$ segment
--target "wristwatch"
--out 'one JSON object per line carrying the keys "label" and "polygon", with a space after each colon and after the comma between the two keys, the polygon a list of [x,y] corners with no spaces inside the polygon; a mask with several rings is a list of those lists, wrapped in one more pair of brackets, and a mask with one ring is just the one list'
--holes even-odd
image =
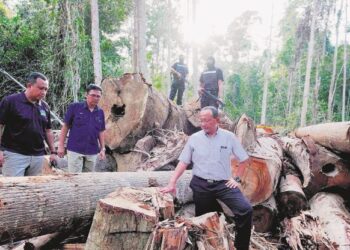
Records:
{"label": "wristwatch", "polygon": [[242,182],[239,176],[235,176],[233,179],[238,183],[241,183]]}

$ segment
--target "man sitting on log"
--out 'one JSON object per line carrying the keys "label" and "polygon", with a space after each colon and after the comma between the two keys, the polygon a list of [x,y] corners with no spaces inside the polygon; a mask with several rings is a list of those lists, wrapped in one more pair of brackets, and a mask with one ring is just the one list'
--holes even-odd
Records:
{"label": "man sitting on log", "polygon": [[170,180],[168,185],[160,190],[163,193],[176,192],[176,182],[186,169],[191,162],[193,163],[193,177],[191,181],[190,186],[193,191],[193,198],[195,205],[195,212],[197,216],[214,211],[222,211],[217,199],[222,202],[233,212],[237,233],[235,239],[235,247],[240,250],[249,249],[252,221],[252,206],[237,187],[240,181],[239,176],[232,178],[230,161],[232,153],[240,161],[238,173],[243,173],[246,165],[249,161],[249,156],[245,151],[237,138],[233,133],[218,127],[219,118],[217,109],[212,106],[203,107],[200,113],[200,121],[202,130],[190,136],[179,158],[179,162]]}
{"label": "man sitting on log", "polygon": [[0,166],[3,164],[2,172],[4,176],[32,176],[41,175],[45,152],[45,146],[44,141],[45,139],[51,152],[50,160],[54,160],[56,156],[54,154],[53,135],[51,129],[51,117],[48,104],[42,100],[46,96],[49,86],[48,79],[42,73],[34,72],[29,75],[25,91],[21,93],[11,95],[4,97],[0,104],[0,136],[1,140],[0,159]]}
{"label": "man sitting on log", "polygon": [[64,123],[61,129],[58,148],[58,157],[64,157],[64,143],[69,130],[69,136],[67,146],[68,171],[72,173],[87,172],[94,172],[98,154],[101,160],[105,158],[105,145],[104,138],[105,124],[104,113],[102,109],[98,107],[98,104],[103,90],[97,85],[91,83],[86,89],[86,101],[74,103],[69,105],[65,116]]}

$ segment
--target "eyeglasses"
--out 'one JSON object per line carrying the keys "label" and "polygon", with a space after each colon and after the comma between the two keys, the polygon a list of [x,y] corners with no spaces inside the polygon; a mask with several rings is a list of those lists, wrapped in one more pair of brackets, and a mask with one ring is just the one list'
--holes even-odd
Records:
{"label": "eyeglasses", "polygon": [[95,98],[99,98],[97,99],[101,98],[101,95],[91,94],[87,94],[90,96]]}

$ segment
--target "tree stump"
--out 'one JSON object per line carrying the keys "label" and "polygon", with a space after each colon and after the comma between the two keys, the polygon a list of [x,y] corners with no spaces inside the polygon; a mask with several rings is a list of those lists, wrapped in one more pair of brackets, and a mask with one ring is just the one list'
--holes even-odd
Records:
{"label": "tree stump", "polygon": [[159,193],[156,188],[135,189],[131,188],[120,188],[106,197],[106,198],[99,200],[85,248],[87,250],[96,250],[101,249],[105,250],[112,249],[138,249],[143,250],[154,227],[160,219],[172,219],[174,215],[174,207],[173,200],[170,194],[164,195]]}
{"label": "tree stump", "polygon": [[263,233],[270,232],[275,224],[276,224],[277,208],[276,201],[274,195],[272,195],[269,199],[253,207],[253,214],[252,218],[254,229],[257,232]]}

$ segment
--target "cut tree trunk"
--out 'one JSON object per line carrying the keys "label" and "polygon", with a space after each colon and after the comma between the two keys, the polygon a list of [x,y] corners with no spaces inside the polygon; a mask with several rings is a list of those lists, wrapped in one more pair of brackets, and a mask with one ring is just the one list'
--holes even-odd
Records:
{"label": "cut tree trunk", "polygon": [[324,192],[320,192],[315,195],[310,201],[311,212],[318,217],[324,230],[330,239],[339,250],[348,250],[350,247],[350,214],[344,205],[344,200],[338,195]]}
{"label": "cut tree trunk", "polygon": [[337,155],[333,153],[325,148],[314,143],[312,139],[308,137],[304,137],[303,140],[307,146],[310,153],[311,167],[311,177],[309,185],[303,189],[307,197],[311,197],[318,192],[327,188],[331,188],[338,187],[346,189],[350,187],[350,170],[349,163],[345,161]]}
{"label": "cut tree trunk", "polygon": [[276,223],[277,209],[276,201],[274,195],[272,195],[269,199],[253,207],[253,219],[252,217],[254,229],[257,232],[263,233],[270,232],[275,224]]}
{"label": "cut tree trunk", "polygon": [[311,176],[310,157],[307,146],[305,144],[301,139],[293,137],[282,137],[278,139],[280,140],[284,151],[292,160],[294,164],[300,171],[302,175],[303,179],[303,187],[306,187],[309,183]]}
{"label": "cut tree trunk", "polygon": [[[245,168],[242,178],[242,183],[240,188],[244,195],[249,199],[253,206],[266,201],[272,194],[276,188],[280,177],[282,165],[282,150],[277,141],[269,137],[262,137],[257,140],[255,148],[248,152],[251,157],[251,163]],[[231,162],[231,167],[234,176],[237,169],[237,162],[234,158]]]}
{"label": "cut tree trunk", "polygon": [[256,130],[255,126],[254,121],[245,114],[243,114],[239,119],[235,128],[234,133],[236,134],[244,148],[245,149],[249,151],[255,148],[257,141]]}
{"label": "cut tree trunk", "polygon": [[[139,172],[129,173],[125,172],[107,173],[93,173],[69,174],[53,176],[17,177],[0,177],[0,244],[5,244],[14,241],[31,238],[41,235],[70,229],[91,220],[98,200],[112,192],[118,187],[137,187],[164,186],[168,184],[172,172],[167,171],[165,172]],[[184,203],[192,200],[192,192],[189,186],[192,175],[191,171],[186,171],[182,176],[177,183],[177,198],[180,202]]]}
{"label": "cut tree trunk", "polygon": [[160,219],[173,219],[174,215],[174,207],[173,200],[170,194],[163,195],[155,188],[133,189],[135,188],[120,188],[98,202],[92,225],[90,231],[85,248],[87,250],[96,250],[101,249],[105,250],[112,249],[128,249],[143,250],[154,227]]}
{"label": "cut tree trunk", "polygon": [[321,145],[331,150],[346,153],[350,153],[350,122],[335,122],[333,123],[329,123],[319,124],[301,128],[296,129],[293,133],[294,133],[296,137],[301,138],[306,136],[310,136],[316,143]]}
{"label": "cut tree trunk", "polygon": [[306,210],[308,207],[307,199],[303,191],[300,179],[296,175],[287,174],[286,176],[282,176],[280,180],[278,197],[279,211],[281,218],[286,218],[284,217],[290,218],[299,215],[302,210]]}
{"label": "cut tree trunk", "polygon": [[122,152],[126,152],[133,148],[138,140],[145,136],[147,132],[153,129],[167,127],[167,129],[178,129],[187,132],[186,124],[185,117],[182,110],[176,108],[171,105],[169,100],[146,83],[140,74],[125,74],[121,79],[107,79],[102,82],[103,95],[100,104],[105,113],[106,125],[106,144],[110,149]]}

